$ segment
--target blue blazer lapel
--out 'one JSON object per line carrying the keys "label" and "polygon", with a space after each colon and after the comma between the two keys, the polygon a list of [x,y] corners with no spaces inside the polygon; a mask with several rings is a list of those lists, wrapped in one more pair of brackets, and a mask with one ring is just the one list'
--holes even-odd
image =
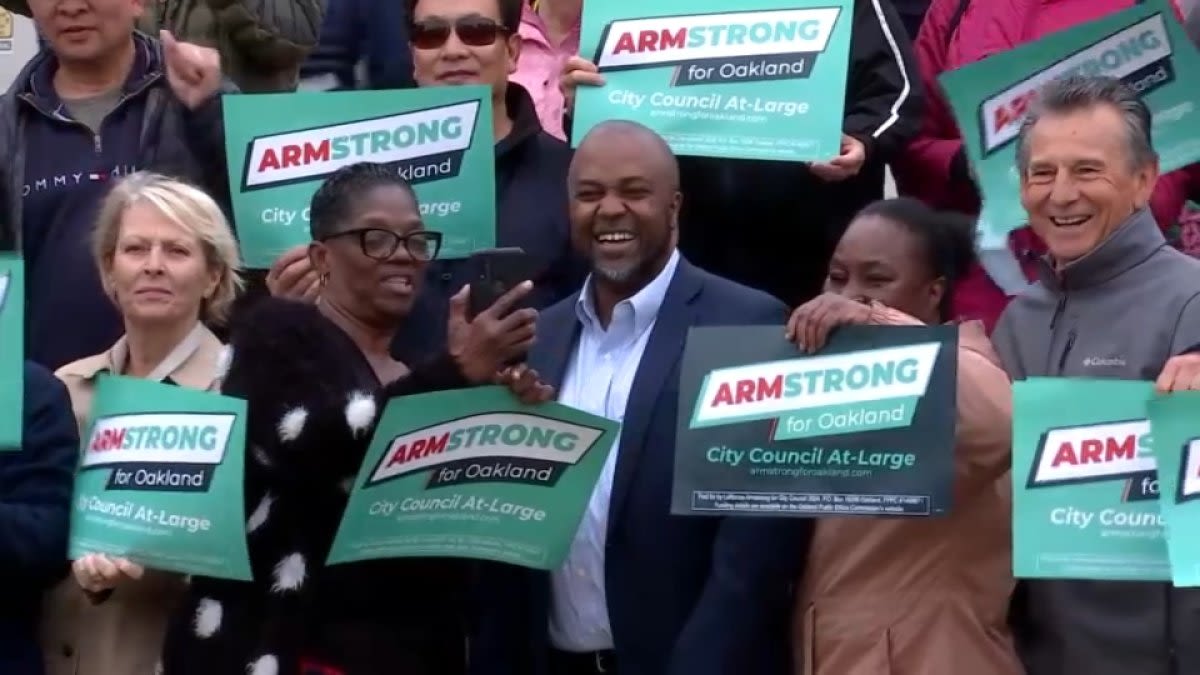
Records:
{"label": "blue blazer lapel", "polygon": [[560,388],[575,345],[581,329],[575,309],[579,294],[577,293],[543,311],[538,321],[536,341],[529,358],[529,365],[538,372],[543,382],[552,386],[556,389]]}
{"label": "blue blazer lapel", "polygon": [[638,460],[645,447],[645,440],[652,415],[668,377],[681,357],[688,330],[695,323],[696,307],[694,302],[702,287],[702,274],[682,258],[667,292],[638,367],[626,407],[609,507],[608,530],[610,534],[619,517],[636,471]]}

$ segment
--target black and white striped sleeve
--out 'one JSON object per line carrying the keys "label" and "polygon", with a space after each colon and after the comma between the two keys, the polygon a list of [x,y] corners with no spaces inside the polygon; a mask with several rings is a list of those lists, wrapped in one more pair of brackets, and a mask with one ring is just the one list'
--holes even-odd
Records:
{"label": "black and white striped sleeve", "polygon": [[856,0],[850,50],[843,131],[865,143],[869,161],[878,156],[885,162],[916,134],[920,126],[924,97],[911,40],[890,0]]}

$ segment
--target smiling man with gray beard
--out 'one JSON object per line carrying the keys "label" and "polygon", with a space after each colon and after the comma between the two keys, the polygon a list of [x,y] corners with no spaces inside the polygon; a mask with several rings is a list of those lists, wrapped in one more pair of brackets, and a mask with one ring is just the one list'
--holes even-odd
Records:
{"label": "smiling man with gray beard", "polygon": [[664,140],[633,121],[608,121],[593,128],[577,149],[568,175],[572,245],[592,266],[582,291],[542,311],[529,364],[560,392],[558,402],[621,422],[621,434],[607,460],[563,566],[550,574],[494,564],[482,576],[486,610],[473,646],[472,675],[726,675],[737,672],[771,675],[790,674],[787,650],[791,587],[807,550],[812,521],[785,519],[685,518],[670,516],[680,362],[689,328],[696,326],[778,325],[782,328],[787,308],[771,296],[692,267],[676,250],[681,196],[676,161]]}

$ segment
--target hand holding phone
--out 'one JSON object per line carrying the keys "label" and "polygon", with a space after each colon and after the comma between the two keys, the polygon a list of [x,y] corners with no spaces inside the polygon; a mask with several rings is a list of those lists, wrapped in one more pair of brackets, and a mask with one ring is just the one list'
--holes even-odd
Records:
{"label": "hand holding phone", "polygon": [[[482,250],[472,254],[468,260],[468,266],[470,270],[470,287],[469,316],[472,318],[488,308],[498,299],[510,290],[527,280],[535,282],[540,271],[534,258],[519,247],[508,247]],[[522,308],[526,305],[522,302],[509,311]]]}

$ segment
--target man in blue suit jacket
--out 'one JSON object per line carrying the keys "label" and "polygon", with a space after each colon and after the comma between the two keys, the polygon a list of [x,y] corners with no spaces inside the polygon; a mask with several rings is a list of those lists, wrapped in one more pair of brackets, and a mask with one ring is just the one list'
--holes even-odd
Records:
{"label": "man in blue suit jacket", "polygon": [[[485,600],[471,658],[473,675],[784,675],[789,672],[788,628],[793,592],[811,532],[811,521],[671,516],[670,512],[680,360],[689,327],[711,325],[783,325],[787,308],[770,296],[707,273],[689,264],[676,250],[680,196],[676,161],[664,141],[650,130],[633,122],[611,121],[594,128],[579,146],[570,169],[572,244],[593,266],[582,291],[542,312],[530,365],[559,390],[559,402],[623,422],[622,428],[563,567],[549,574],[493,564],[483,572],[480,595]],[[731,246],[739,234],[730,229]]]}
{"label": "man in blue suit jacket", "polygon": [[79,438],[67,391],[62,383],[41,366],[26,361],[24,368],[24,422],[22,443],[20,449],[0,448],[0,578],[5,580],[4,598],[0,602],[0,674],[38,675],[43,672],[43,659],[37,638],[37,625],[43,592],[67,571],[67,546],[73,478],[79,449]]}

